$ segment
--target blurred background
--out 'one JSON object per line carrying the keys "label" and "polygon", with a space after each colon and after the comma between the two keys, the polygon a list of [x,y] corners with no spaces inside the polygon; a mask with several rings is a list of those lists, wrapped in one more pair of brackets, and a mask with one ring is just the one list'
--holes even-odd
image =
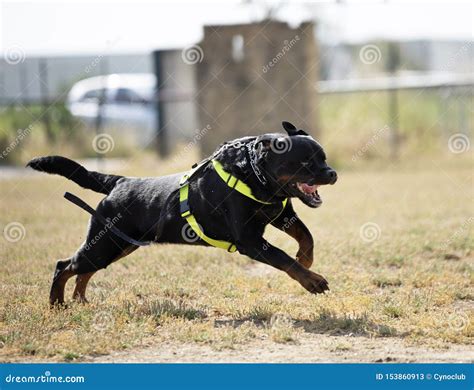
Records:
{"label": "blurred background", "polygon": [[0,105],[0,172],[16,172],[12,166],[22,164],[38,154],[61,154],[80,159],[97,158],[103,162],[146,155],[159,161],[179,162],[191,154],[197,158],[210,153],[223,141],[241,136],[279,131],[281,120],[287,120],[308,131],[322,142],[335,166],[352,167],[356,163],[378,160],[384,163],[410,157],[469,152],[473,131],[473,85],[474,79],[473,6],[472,2],[405,2],[396,0],[360,2],[351,1],[303,2],[300,1],[245,1],[167,2],[133,2],[87,1],[62,3],[45,1],[3,1],[1,6]]}

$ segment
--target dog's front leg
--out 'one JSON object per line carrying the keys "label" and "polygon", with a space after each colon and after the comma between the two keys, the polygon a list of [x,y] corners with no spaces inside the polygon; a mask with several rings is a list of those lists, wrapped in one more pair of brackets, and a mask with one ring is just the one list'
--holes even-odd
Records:
{"label": "dog's front leg", "polygon": [[327,290],[329,290],[328,283],[324,277],[309,270],[303,266],[297,261],[281,250],[268,243],[263,237],[256,238],[246,237],[236,241],[236,246],[240,253],[246,255],[255,260],[266,263],[274,267],[287,273],[292,278],[299,282],[305,289],[312,293],[322,293]]}
{"label": "dog's front leg", "polygon": [[285,224],[282,230],[293,238],[298,242],[299,248],[296,257],[297,261],[302,264],[305,268],[309,269],[313,263],[313,257],[314,243],[313,238],[309,230],[301,220],[295,215],[296,220],[288,225],[290,226],[286,228],[287,224]]}
{"label": "dog's front leg", "polygon": [[311,233],[304,223],[299,218],[293,209],[289,201],[288,204],[281,215],[270,224],[281,230],[293,238],[298,242],[299,248],[296,257],[297,261],[306,268],[309,269],[313,263],[314,240]]}

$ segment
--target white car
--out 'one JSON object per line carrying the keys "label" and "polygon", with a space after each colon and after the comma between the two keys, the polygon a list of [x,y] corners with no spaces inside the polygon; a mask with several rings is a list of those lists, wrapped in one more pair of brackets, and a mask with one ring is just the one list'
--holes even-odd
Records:
{"label": "white car", "polygon": [[133,138],[141,145],[145,145],[153,140],[156,130],[157,116],[154,101],[154,96],[156,84],[156,77],[152,74],[113,74],[102,76],[98,76],[78,81],[70,90],[67,100],[67,105],[72,115],[80,119],[88,125],[93,127],[96,123],[99,106],[99,100],[103,96],[103,103],[101,107],[101,118],[104,131],[118,131]]}

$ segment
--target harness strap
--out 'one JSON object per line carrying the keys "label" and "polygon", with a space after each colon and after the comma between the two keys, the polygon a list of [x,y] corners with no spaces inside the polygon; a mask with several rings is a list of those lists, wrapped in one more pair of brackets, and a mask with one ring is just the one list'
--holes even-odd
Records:
{"label": "harness strap", "polygon": [[[189,180],[192,176],[203,164],[199,164],[190,171],[182,176],[180,183],[180,192],[179,196],[180,206],[180,213],[183,218],[185,218],[188,224],[198,237],[210,245],[219,248],[224,249],[232,253],[237,250],[235,244],[226,241],[214,239],[206,235],[196,220],[190,209],[188,198],[189,198]],[[252,192],[250,187],[231,174],[225,171],[222,165],[219,161],[212,159],[212,163],[215,170],[223,181],[231,188],[235,190],[257,202],[268,205],[274,205],[275,203],[262,201],[253,196]],[[286,206],[288,200],[287,198],[282,201],[282,210],[278,213],[276,217],[271,220],[270,223],[280,216]]]}
{"label": "harness strap", "polygon": [[74,195],[68,192],[67,191],[64,195],[65,198],[74,204],[86,211],[93,216],[103,225],[117,236],[129,243],[138,246],[147,246],[153,243],[150,241],[139,241],[132,238],[127,235],[115,227],[110,220],[108,220],[91,207],[81,199]]}
{"label": "harness strap", "polygon": [[179,184],[181,186],[188,182],[189,179],[202,167],[208,162],[207,158],[205,161],[204,159],[201,163],[193,165],[192,169],[184,174],[181,178]]}
{"label": "harness strap", "polygon": [[[271,205],[276,203],[263,201],[256,198],[253,194],[251,189],[248,185],[241,181],[230,173],[225,171],[221,163],[215,159],[213,159],[212,162],[215,170],[221,178],[227,185],[233,189],[257,202],[264,204]],[[284,209],[287,202],[287,198],[281,202]]]}
{"label": "harness strap", "polygon": [[224,249],[232,253],[237,250],[236,246],[232,243],[226,241],[214,239],[206,235],[192,214],[190,210],[188,201],[189,193],[189,184],[184,184],[180,189],[180,212],[182,217],[185,218],[187,222],[192,229],[197,235],[197,236],[210,245],[219,248]]}

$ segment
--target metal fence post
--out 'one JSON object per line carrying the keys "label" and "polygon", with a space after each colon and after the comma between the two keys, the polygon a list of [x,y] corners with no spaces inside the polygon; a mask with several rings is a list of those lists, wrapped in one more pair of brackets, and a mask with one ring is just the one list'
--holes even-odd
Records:
{"label": "metal fence post", "polygon": [[[97,109],[95,121],[95,129],[96,137],[103,133],[103,106],[106,102],[107,96],[107,81],[108,65],[105,57],[100,64],[100,71],[102,79],[101,82],[101,88],[100,93],[97,100]],[[96,156],[98,169],[101,170],[105,169],[103,157],[103,154],[96,151]]]}
{"label": "metal fence post", "polygon": [[[391,158],[395,160],[399,157],[399,145],[400,141],[399,128],[399,115],[398,92],[398,88],[394,88],[388,91],[388,103],[389,125],[391,130],[390,135],[390,150]],[[399,66],[399,49],[398,44],[394,42],[390,42],[388,45],[388,54],[387,69],[390,73],[392,77],[394,77]]]}
{"label": "metal fence post", "polygon": [[23,105],[27,105],[28,103],[29,88],[28,81],[28,64],[29,63],[25,62],[19,64],[19,77],[20,93],[17,97],[17,98]]}
{"label": "metal fence post", "polygon": [[40,82],[40,90],[42,110],[42,121],[45,127],[45,131],[48,141],[52,142],[54,139],[54,135],[51,126],[51,122],[49,112],[50,109],[49,104],[49,84],[48,71],[47,60],[41,57],[38,61],[39,68]]}
{"label": "metal fence post", "polygon": [[169,142],[165,120],[164,102],[162,98],[163,83],[164,77],[163,52],[156,50],[153,54],[154,71],[156,79],[155,97],[156,123],[156,130],[157,148],[158,154],[162,157],[167,157],[169,154]]}

